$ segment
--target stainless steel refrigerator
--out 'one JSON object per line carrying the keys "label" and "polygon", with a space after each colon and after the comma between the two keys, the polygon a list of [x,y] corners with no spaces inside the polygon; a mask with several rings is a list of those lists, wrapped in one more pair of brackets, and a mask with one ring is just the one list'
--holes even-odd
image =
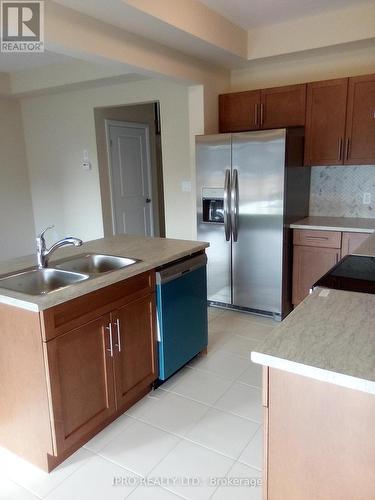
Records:
{"label": "stainless steel refrigerator", "polygon": [[303,166],[304,128],[293,128],[217,135],[196,136],[197,189],[197,221],[198,239],[210,242],[208,252],[208,300],[213,305],[234,308],[282,319],[291,311],[292,263],[292,246],[290,224],[298,219],[308,215],[309,201],[310,169]]}

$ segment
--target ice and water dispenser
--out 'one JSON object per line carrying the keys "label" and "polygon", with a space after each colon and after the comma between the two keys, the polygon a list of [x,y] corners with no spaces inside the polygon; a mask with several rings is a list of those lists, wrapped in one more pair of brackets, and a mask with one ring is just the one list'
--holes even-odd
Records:
{"label": "ice and water dispenser", "polygon": [[210,223],[224,223],[224,190],[219,188],[203,188],[202,191],[203,220],[203,222]]}

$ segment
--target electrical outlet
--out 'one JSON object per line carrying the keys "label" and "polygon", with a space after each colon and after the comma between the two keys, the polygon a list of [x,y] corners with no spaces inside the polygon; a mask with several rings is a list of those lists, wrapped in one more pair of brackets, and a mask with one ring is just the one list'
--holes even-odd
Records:
{"label": "electrical outlet", "polygon": [[363,196],[363,204],[365,205],[369,205],[371,202],[371,193],[364,193]]}

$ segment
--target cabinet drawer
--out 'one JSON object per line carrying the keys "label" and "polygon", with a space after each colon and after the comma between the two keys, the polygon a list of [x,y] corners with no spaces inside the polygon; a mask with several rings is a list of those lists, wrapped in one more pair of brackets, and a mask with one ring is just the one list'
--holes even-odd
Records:
{"label": "cabinet drawer", "polygon": [[155,271],[150,271],[127,279],[84,295],[41,312],[42,340],[48,341],[68,331],[105,314],[129,302],[147,294],[154,293],[155,287]]}
{"label": "cabinet drawer", "polygon": [[330,248],[341,249],[341,232],[333,231],[307,230],[294,230],[293,244],[297,245]]}

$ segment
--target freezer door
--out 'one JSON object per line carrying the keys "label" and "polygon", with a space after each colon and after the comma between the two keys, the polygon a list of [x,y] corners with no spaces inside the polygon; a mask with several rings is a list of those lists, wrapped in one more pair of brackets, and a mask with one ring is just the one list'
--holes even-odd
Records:
{"label": "freezer door", "polygon": [[233,271],[233,301],[234,305],[261,312],[280,314],[282,305],[283,214],[284,198],[284,174],[286,131],[284,129],[236,134],[232,135],[232,164],[233,172],[231,193],[232,197],[233,241],[232,259]]}
{"label": "freezer door", "polygon": [[[231,238],[229,204],[229,192],[231,176],[231,134],[220,134],[207,136],[197,136],[196,143],[197,187],[197,225],[198,239],[209,242],[211,246],[207,249],[208,263],[207,267],[208,283],[208,300],[223,304],[231,304]],[[224,216],[222,222],[204,222],[208,219],[207,214],[203,217],[203,199],[206,199],[206,207],[209,199],[216,200],[216,206],[222,199],[223,203]]]}

